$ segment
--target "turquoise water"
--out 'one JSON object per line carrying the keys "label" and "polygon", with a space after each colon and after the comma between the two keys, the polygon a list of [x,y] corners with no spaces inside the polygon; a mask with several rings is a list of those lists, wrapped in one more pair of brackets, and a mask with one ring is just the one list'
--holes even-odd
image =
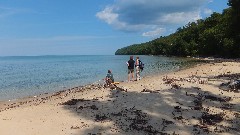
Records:
{"label": "turquoise water", "polygon": [[[90,56],[80,55],[78,56],[20,56],[4,57],[0,57],[0,101],[4,100],[21,98],[23,97],[37,95],[43,93],[49,93],[58,91],[73,87],[80,86],[95,82],[99,83],[103,83],[102,79],[106,76],[108,69],[111,69],[114,75],[115,81],[123,81],[127,80],[127,67],[125,62],[129,60],[129,56],[118,56],[112,55],[102,56],[96,56],[92,55]],[[139,56],[145,65],[144,71],[142,73],[143,76],[157,74],[180,69],[195,63],[188,60],[190,59],[173,58],[158,56]]]}

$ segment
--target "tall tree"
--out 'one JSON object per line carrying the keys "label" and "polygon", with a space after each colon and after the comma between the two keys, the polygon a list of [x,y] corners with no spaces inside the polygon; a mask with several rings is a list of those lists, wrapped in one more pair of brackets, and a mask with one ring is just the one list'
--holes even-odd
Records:
{"label": "tall tree", "polygon": [[231,20],[228,21],[231,21],[230,24],[231,37],[234,39],[234,47],[233,54],[237,56],[239,56],[240,52],[240,0],[229,0],[228,4],[231,8],[230,9],[230,16]]}
{"label": "tall tree", "polygon": [[222,14],[214,12],[212,15],[204,20],[198,20],[195,22],[190,22],[186,25],[180,28],[178,28],[176,32],[167,36],[158,38],[154,40],[145,43],[133,45],[120,49],[115,54],[142,54],[149,55],[147,54],[160,55],[165,55],[170,56],[168,55],[181,56],[212,56],[233,58],[240,57],[240,0],[229,0],[228,4],[230,7],[224,10]]}

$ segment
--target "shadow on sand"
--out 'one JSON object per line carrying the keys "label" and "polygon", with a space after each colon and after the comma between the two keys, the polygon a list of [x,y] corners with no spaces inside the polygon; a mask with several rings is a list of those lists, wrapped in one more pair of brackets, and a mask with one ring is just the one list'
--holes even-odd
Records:
{"label": "shadow on sand", "polygon": [[[92,135],[118,134],[141,135],[189,134],[216,134],[227,133],[231,135],[235,135],[240,133],[240,104],[231,104],[232,97],[228,97],[223,95],[217,95],[213,93],[205,91],[198,87],[182,88],[184,87],[161,90],[147,90],[145,89],[140,92],[127,92],[120,88],[116,87],[116,89],[111,90],[106,100],[102,100],[102,98],[86,99],[72,99],[62,104],[64,108],[71,111],[75,115],[82,119],[90,121],[91,125],[83,123],[73,123],[72,130],[76,130],[81,129],[81,134]],[[104,90],[110,90],[109,88]]]}

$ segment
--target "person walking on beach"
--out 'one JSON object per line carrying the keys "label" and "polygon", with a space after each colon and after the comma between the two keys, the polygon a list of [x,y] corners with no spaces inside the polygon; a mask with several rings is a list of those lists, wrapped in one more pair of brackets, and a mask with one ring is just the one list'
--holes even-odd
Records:
{"label": "person walking on beach", "polygon": [[139,57],[136,57],[135,68],[136,66],[136,79],[137,81],[141,79],[140,74],[141,69],[140,68],[140,61]]}
{"label": "person walking on beach", "polygon": [[130,56],[130,60],[127,62],[128,68],[128,79],[129,83],[130,81],[134,81],[134,67],[135,61],[133,60],[133,56]]}

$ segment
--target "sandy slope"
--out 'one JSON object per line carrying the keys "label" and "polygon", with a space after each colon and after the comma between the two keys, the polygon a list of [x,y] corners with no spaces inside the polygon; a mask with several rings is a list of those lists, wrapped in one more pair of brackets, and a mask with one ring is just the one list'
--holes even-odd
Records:
{"label": "sandy slope", "polygon": [[223,83],[228,82],[239,75],[235,73],[240,73],[240,63],[234,62],[224,62],[222,63],[212,63],[199,65],[193,68],[182,70],[177,72],[143,78],[142,80],[134,82],[118,84],[116,88],[104,88],[100,85],[91,85],[82,87],[78,87],[52,94],[44,94],[40,96],[16,101],[8,101],[0,103],[0,134],[3,135],[91,135],[95,134],[98,135],[112,134],[116,135],[125,134],[133,135],[158,134],[180,134],[184,135],[191,134],[227,134],[231,135],[240,134],[240,94],[237,92],[221,90],[219,86]]}

